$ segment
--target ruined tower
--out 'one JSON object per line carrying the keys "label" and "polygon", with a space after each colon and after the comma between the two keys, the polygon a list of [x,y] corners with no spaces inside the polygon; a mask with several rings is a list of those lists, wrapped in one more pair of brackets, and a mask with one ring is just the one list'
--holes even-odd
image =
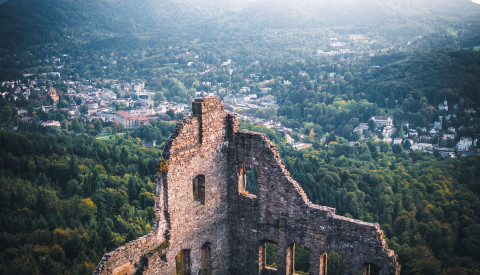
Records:
{"label": "ruined tower", "polygon": [[[94,274],[294,274],[295,245],[303,245],[310,253],[310,274],[325,274],[327,263],[326,251],[334,250],[345,258],[345,274],[369,274],[372,267],[380,274],[400,274],[400,267],[393,251],[388,249],[379,225],[360,221],[336,215],[333,208],[315,205],[309,201],[301,186],[290,177],[275,146],[264,134],[239,131],[237,115],[224,111],[220,98],[212,97],[196,99],[192,105],[193,116],[180,122],[164,147],[157,183],[155,204],[156,220],[152,232],[117,249],[104,255]],[[266,266],[265,242],[273,243],[278,246],[278,267],[274,269]],[[249,194],[245,189],[245,178],[247,169],[255,170],[257,177],[257,195]]]}

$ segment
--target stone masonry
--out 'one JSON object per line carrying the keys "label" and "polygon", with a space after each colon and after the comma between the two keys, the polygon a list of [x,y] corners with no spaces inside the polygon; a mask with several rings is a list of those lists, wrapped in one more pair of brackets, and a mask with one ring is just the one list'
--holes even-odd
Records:
{"label": "stone masonry", "polygon": [[[333,208],[312,204],[298,183],[291,178],[283,163],[275,146],[264,134],[238,131],[238,116],[225,111],[219,98],[214,97],[196,98],[192,105],[193,116],[180,122],[164,148],[157,180],[155,205],[156,219],[152,232],[117,249],[104,255],[93,274],[294,274],[294,245],[304,245],[310,252],[310,274],[326,274],[327,258],[324,251],[336,251],[345,258],[345,274],[369,274],[370,267],[375,267],[379,274],[400,274],[400,266],[393,251],[389,250],[379,225],[352,219],[336,215]],[[278,268],[274,270],[265,266],[264,244],[267,240],[278,245]],[[246,168],[257,170],[257,195],[245,193],[244,177]]]}

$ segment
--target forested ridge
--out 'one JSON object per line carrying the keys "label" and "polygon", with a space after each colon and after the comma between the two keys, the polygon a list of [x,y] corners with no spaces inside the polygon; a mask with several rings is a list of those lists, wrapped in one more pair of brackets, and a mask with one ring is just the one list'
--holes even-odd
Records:
{"label": "forested ridge", "polygon": [[421,51],[410,53],[399,53],[391,55],[381,55],[371,58],[368,64],[372,66],[377,65],[378,69],[364,68],[365,82],[361,85],[371,102],[377,102],[379,106],[385,106],[395,107],[395,103],[402,107],[403,111],[416,111],[412,101],[421,101],[423,96],[431,104],[438,104],[446,98],[452,102],[467,104],[480,101],[479,89],[480,85],[480,53],[472,51],[444,49],[429,51]]}
{"label": "forested ridge", "polygon": [[155,216],[153,207],[155,187],[154,178],[160,154],[160,149],[145,149],[138,138],[124,137],[108,141],[100,141],[84,136],[73,137],[50,133],[26,132],[15,132],[0,130],[0,274],[86,274],[91,273],[103,254],[150,231]]}

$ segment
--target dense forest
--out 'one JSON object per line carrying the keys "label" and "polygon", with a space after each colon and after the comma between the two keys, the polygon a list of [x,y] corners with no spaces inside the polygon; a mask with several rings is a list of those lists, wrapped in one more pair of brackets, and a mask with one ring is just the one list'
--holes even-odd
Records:
{"label": "dense forest", "polygon": [[[0,187],[1,203],[1,274],[83,274],[91,272],[104,253],[148,232],[151,228],[154,217],[153,205],[155,168],[161,152],[156,148],[144,149],[139,139],[130,135],[144,136],[157,130],[145,130],[101,141],[90,137],[65,135],[60,132],[0,131],[1,155]],[[304,189],[312,202],[337,208],[338,214],[380,224],[388,240],[389,245],[399,256],[403,274],[471,274],[479,271],[480,245],[480,170],[480,158],[473,156],[457,159],[436,159],[433,155],[416,152],[393,152],[388,143],[371,141],[351,147],[344,138],[333,138],[328,144],[314,143],[313,147],[299,151],[283,144],[284,138],[274,130],[243,122],[242,128],[266,133],[278,146],[287,168]]]}
{"label": "dense forest", "polygon": [[58,133],[24,132],[14,132],[1,130],[0,135],[0,251],[0,274],[86,274],[91,273],[103,254],[150,231],[155,216],[153,207],[155,187],[154,176],[161,151],[155,148],[145,149],[139,139],[127,136],[101,141],[84,136],[65,136]]}

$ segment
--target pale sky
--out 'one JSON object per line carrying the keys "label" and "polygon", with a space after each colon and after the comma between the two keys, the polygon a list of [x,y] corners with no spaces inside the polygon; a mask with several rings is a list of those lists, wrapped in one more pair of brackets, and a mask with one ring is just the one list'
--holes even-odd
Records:
{"label": "pale sky", "polygon": [[480,0],[470,0],[475,3],[480,4]]}

